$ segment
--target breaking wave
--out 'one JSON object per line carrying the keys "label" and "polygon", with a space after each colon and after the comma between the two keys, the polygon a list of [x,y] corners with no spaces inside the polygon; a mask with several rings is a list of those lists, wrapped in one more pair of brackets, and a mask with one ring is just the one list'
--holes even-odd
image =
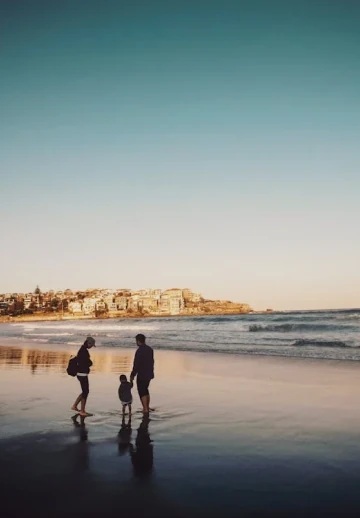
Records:
{"label": "breaking wave", "polygon": [[346,348],[357,348],[357,347],[346,344],[346,343],[339,340],[328,341],[324,340],[308,339],[298,339],[291,345],[298,346],[308,346],[325,347]]}
{"label": "breaking wave", "polygon": [[280,332],[284,333],[289,332],[299,332],[306,331],[321,332],[332,331],[347,330],[352,329],[352,326],[341,326],[334,324],[321,324],[299,323],[287,323],[289,324],[267,325],[259,325],[255,324],[249,326],[249,332]]}

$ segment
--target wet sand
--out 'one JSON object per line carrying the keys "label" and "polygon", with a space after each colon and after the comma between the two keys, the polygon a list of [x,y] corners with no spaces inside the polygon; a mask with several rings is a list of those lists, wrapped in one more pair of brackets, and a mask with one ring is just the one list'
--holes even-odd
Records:
{"label": "wet sand", "polygon": [[156,378],[151,386],[152,404],[155,408],[148,422],[142,419],[136,393],[131,427],[123,426],[117,394],[119,374],[130,372],[134,350],[97,348],[92,354],[94,368],[91,375],[88,409],[96,415],[83,421],[72,419],[71,405],[79,391],[78,381],[68,376],[65,371],[70,352],[67,348],[0,347],[0,482],[2,490],[1,517],[58,516],[207,516],[322,516],[358,516],[360,512],[360,370],[357,362],[343,362],[256,357],[243,357],[215,354],[156,351]]}

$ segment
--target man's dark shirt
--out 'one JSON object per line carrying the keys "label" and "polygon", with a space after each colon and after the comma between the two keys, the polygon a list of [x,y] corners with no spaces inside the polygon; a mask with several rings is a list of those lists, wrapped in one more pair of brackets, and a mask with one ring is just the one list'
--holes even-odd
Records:
{"label": "man's dark shirt", "polygon": [[92,363],[88,349],[84,344],[79,350],[77,357],[78,373],[89,374]]}
{"label": "man's dark shirt", "polygon": [[142,380],[150,380],[154,378],[154,358],[153,349],[145,344],[139,346],[135,354],[133,369],[131,376],[133,379],[137,374],[137,379]]}

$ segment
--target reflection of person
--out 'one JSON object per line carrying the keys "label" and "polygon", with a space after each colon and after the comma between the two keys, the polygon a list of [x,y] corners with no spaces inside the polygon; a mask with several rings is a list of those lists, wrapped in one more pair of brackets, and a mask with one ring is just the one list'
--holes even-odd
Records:
{"label": "reflection of person", "polygon": [[74,425],[78,430],[79,428],[79,433],[80,441],[83,442],[87,441],[88,435],[87,428],[86,430],[85,423],[85,416],[80,416],[80,424],[78,421],[79,414],[75,414],[72,418]]}
{"label": "reflection of person", "polygon": [[131,414],[129,414],[128,422],[126,424],[125,419],[125,415],[123,414],[122,420],[122,424],[120,430],[118,434],[118,443],[119,453],[120,455],[124,455],[127,451],[132,449],[131,437],[132,433],[131,422]]}
{"label": "reflection of person", "polygon": [[137,385],[139,396],[141,400],[144,414],[149,414],[150,406],[150,395],[148,390],[150,382],[154,377],[154,358],[153,349],[146,344],[146,337],[142,334],[138,334],[136,337],[136,341],[138,348],[135,354],[133,368],[130,378],[131,383],[137,376]]}
{"label": "reflection of person", "polygon": [[85,425],[85,421],[86,417],[75,414],[72,418],[72,420],[79,438],[79,442],[77,444],[73,444],[69,445],[69,451],[73,452],[72,455],[74,465],[73,466],[73,471],[87,471],[89,468],[89,453],[88,436],[88,432]]}
{"label": "reflection of person", "polygon": [[120,385],[118,391],[119,399],[121,400],[123,416],[125,413],[126,408],[128,405],[129,409],[129,413],[131,416],[132,406],[132,395],[131,390],[133,386],[133,382],[129,382],[127,379],[126,375],[121,375],[120,378]]}
{"label": "reflection of person", "polygon": [[131,449],[131,458],[135,474],[138,476],[142,476],[150,474],[152,470],[153,466],[153,447],[148,430],[149,422],[150,421],[148,416],[144,416],[142,421],[138,429],[136,440],[136,449]]}
{"label": "reflection of person", "polygon": [[[88,375],[90,372],[90,367],[92,366],[92,362],[90,358],[90,355],[88,350],[95,346],[95,340],[91,337],[87,337],[84,343],[79,350],[77,357],[77,369],[78,367],[77,377],[80,383],[82,392],[77,398],[72,406],[72,410],[76,411],[83,417],[89,416],[92,414],[87,413],[85,409],[88,396],[89,392],[89,386]],[[79,403],[81,403],[80,410],[78,407]]]}

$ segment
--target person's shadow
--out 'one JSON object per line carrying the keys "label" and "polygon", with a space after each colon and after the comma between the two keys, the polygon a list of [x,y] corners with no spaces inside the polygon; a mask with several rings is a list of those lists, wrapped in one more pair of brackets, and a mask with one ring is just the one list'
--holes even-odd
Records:
{"label": "person's shadow", "polygon": [[131,442],[132,431],[131,424],[131,414],[129,416],[127,424],[125,420],[125,415],[123,415],[122,420],[122,424],[120,430],[118,434],[118,445],[119,455],[123,456],[129,451],[133,450],[133,446]]}
{"label": "person's shadow", "polygon": [[136,447],[130,449],[130,453],[134,471],[135,476],[140,477],[148,476],[151,474],[153,467],[153,446],[148,429],[150,420],[148,416],[144,416],[140,425],[137,432],[136,443]]}

